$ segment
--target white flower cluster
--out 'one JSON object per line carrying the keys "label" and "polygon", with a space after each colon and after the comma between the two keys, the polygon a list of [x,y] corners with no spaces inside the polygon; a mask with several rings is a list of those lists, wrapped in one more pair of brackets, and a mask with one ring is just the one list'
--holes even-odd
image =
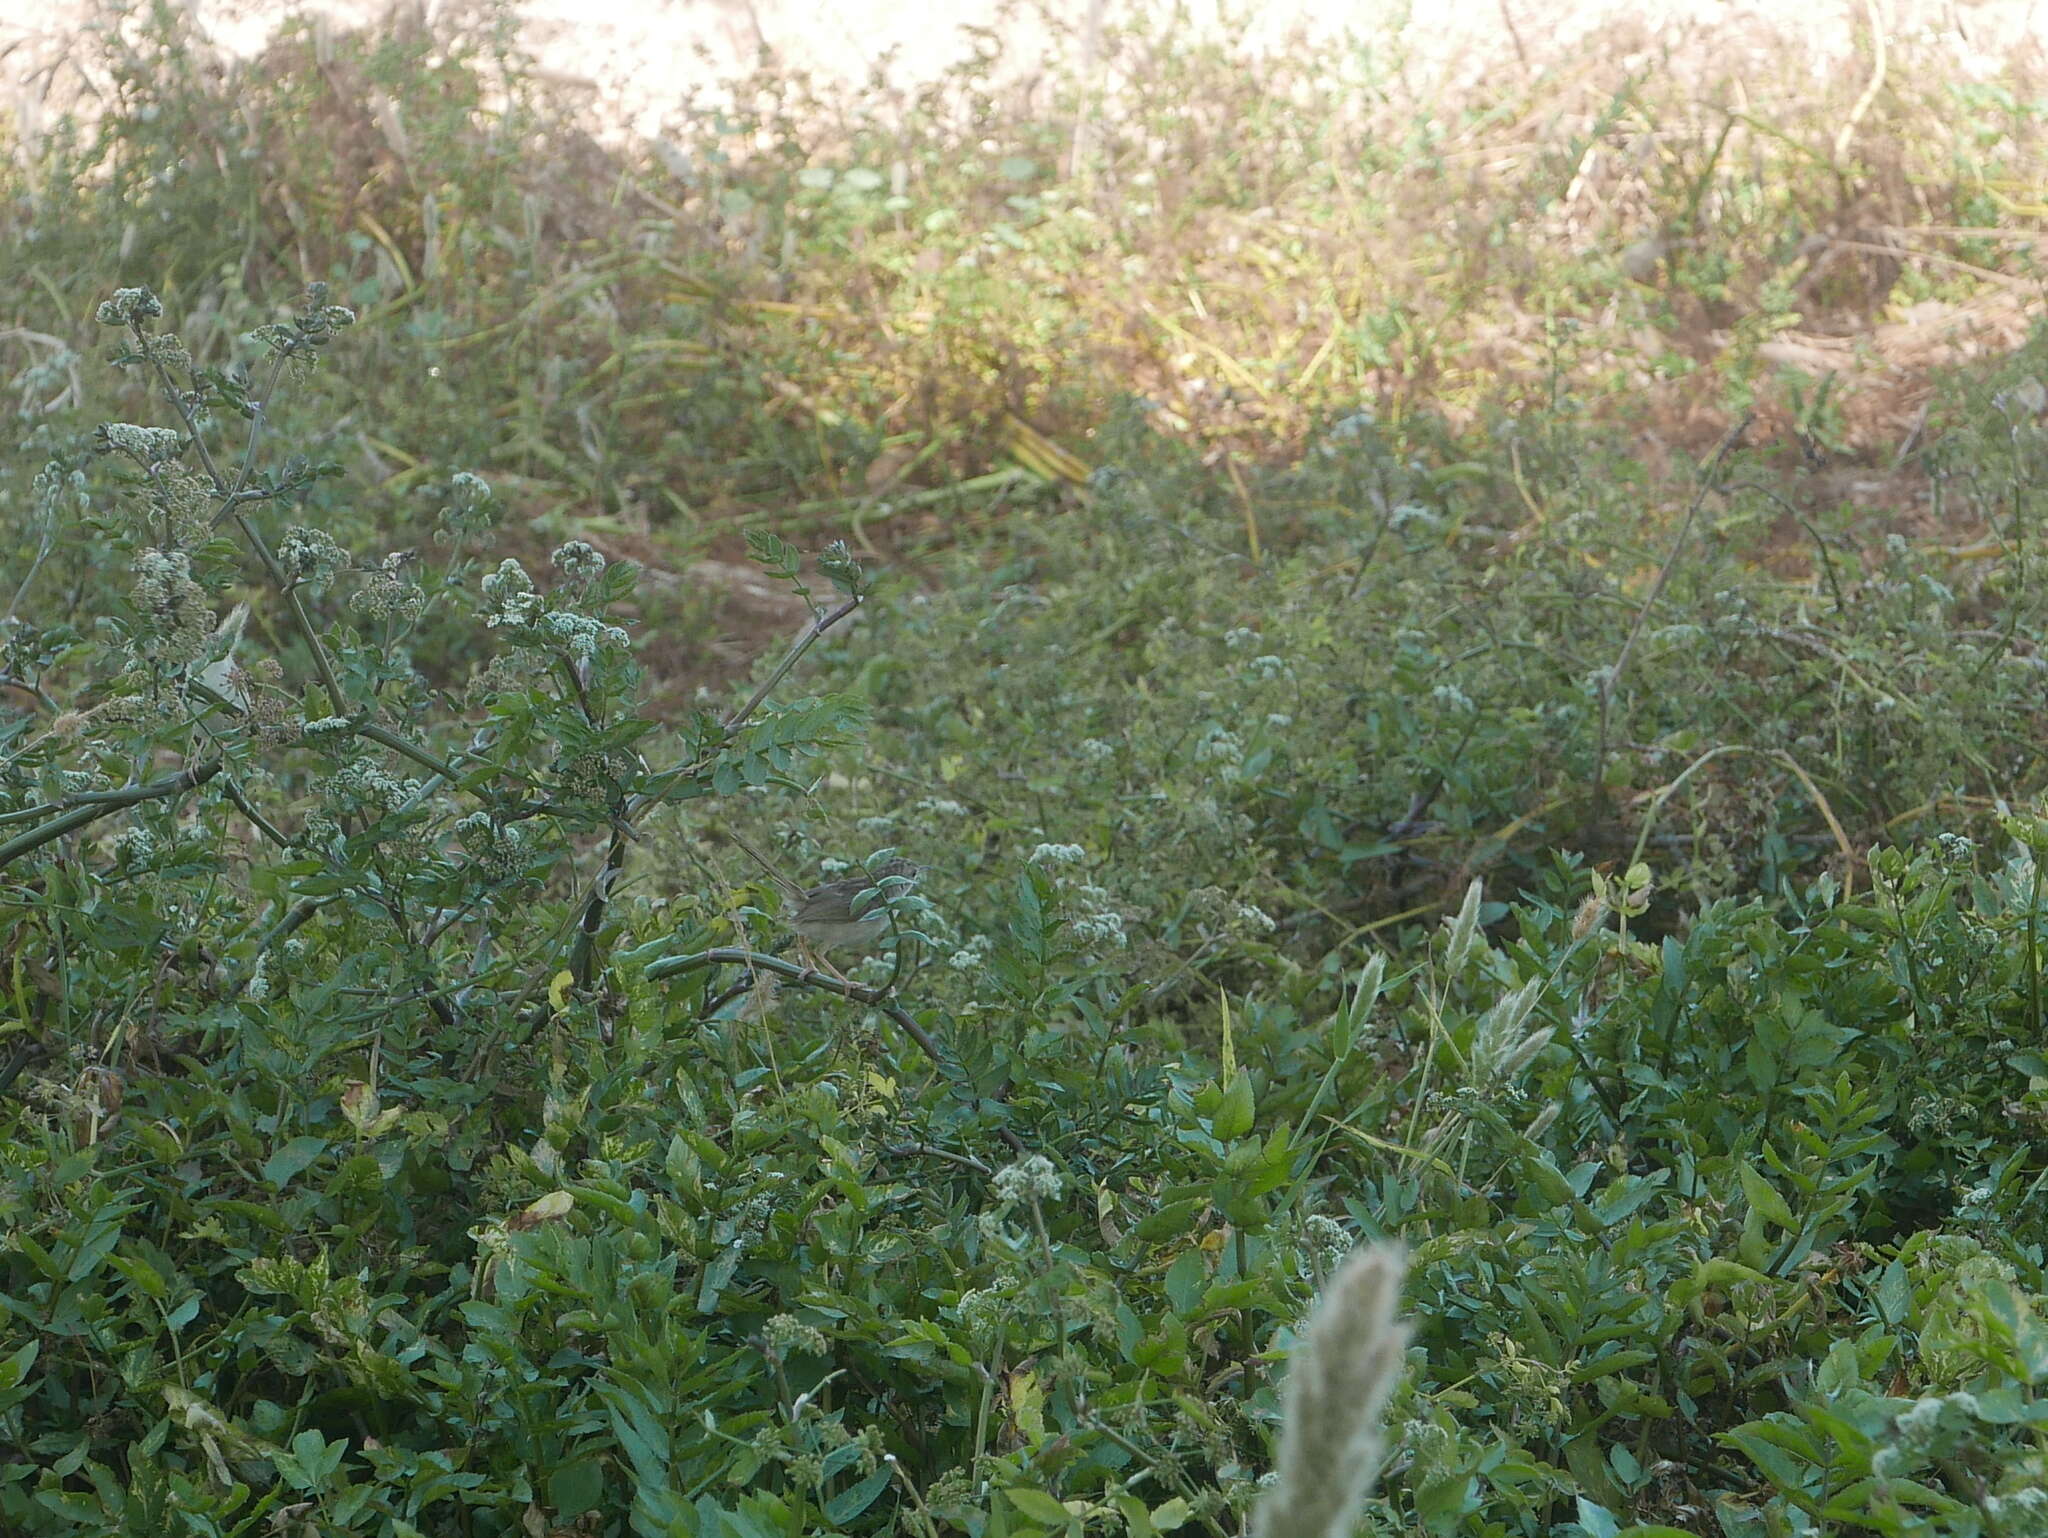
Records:
{"label": "white flower cluster", "polygon": [[82,512],[88,505],[89,480],[82,469],[74,467],[67,470],[61,462],[52,460],[31,480],[31,492],[38,517],[55,522],[60,516],[64,504],[67,500]]}
{"label": "white flower cluster", "polygon": [[1310,1270],[1319,1273],[1332,1269],[1348,1255],[1353,1246],[1353,1239],[1338,1221],[1323,1214],[1312,1214],[1301,1221],[1300,1241],[1304,1259],[1308,1261]]}
{"label": "white flower cluster", "polygon": [[993,1178],[993,1190],[1000,1201],[1009,1202],[1030,1200],[1057,1201],[1063,1192],[1063,1181],[1055,1168],[1045,1156],[1034,1154],[1000,1169]]}
{"label": "white flower cluster", "polygon": [[349,603],[351,611],[366,619],[375,620],[393,617],[409,620],[416,618],[425,609],[426,595],[419,586],[403,579],[402,572],[410,557],[408,553],[398,552],[385,557],[367,584],[351,596]]}
{"label": "white flower cluster", "polygon": [[954,951],[948,959],[948,966],[957,971],[967,972],[977,970],[985,964],[990,953],[991,943],[986,935],[977,935],[972,937],[959,948]]}
{"label": "white flower cluster", "polygon": [[1193,756],[1196,762],[1235,765],[1243,759],[1243,747],[1241,740],[1233,733],[1219,726],[1211,725],[1193,747]]}
{"label": "white flower cluster", "polygon": [[1291,675],[1291,667],[1282,657],[1272,654],[1265,654],[1253,658],[1245,665],[1244,676],[1252,682],[1266,682]]}
{"label": "white flower cluster", "polygon": [[295,525],[286,531],[277,547],[277,557],[287,576],[295,582],[326,583],[347,562],[347,554],[325,530]]}
{"label": "white flower cluster", "polygon": [[1447,683],[1435,686],[1430,697],[1437,704],[1452,712],[1463,714],[1472,712],[1476,707],[1468,695],[1455,684]]}
{"label": "white flower cluster", "polygon": [[174,333],[159,333],[146,336],[142,341],[141,350],[146,357],[169,368],[183,370],[191,368],[192,360],[189,351],[179,336]]}
{"label": "white flower cluster", "polygon": [[133,867],[145,864],[157,856],[160,851],[159,843],[154,834],[144,827],[130,825],[114,839],[114,853],[116,861],[123,866]]}
{"label": "white flower cluster", "polygon": [[180,433],[172,429],[124,423],[106,423],[99,428],[99,437],[109,450],[125,454],[147,469],[153,469],[176,458],[182,449],[184,441]]}
{"label": "white flower cluster", "polygon": [[1983,1500],[1984,1511],[1996,1531],[2011,1534],[2016,1538],[2040,1538],[2048,1533],[2048,1488],[2035,1485],[2022,1488],[2009,1495],[1988,1495]]}
{"label": "white flower cluster", "polygon": [[421,788],[417,780],[398,776],[366,757],[347,762],[319,782],[316,787],[323,797],[340,802],[345,810],[381,815],[393,812],[418,796]]}
{"label": "white flower cluster", "polygon": [[1943,832],[1935,836],[1941,858],[1946,862],[1957,863],[1966,863],[1975,852],[1978,846],[1975,841],[1964,835],[1951,832]]}
{"label": "white flower cluster", "polygon": [[345,839],[345,835],[339,823],[325,812],[315,811],[306,817],[293,843],[303,848],[326,852],[338,852]]}
{"label": "white flower cluster", "polygon": [[1084,761],[1100,763],[1115,758],[1117,750],[1114,745],[1101,739],[1091,737],[1083,739],[1075,745],[1075,754]]}
{"label": "white flower cluster", "polygon": [[125,325],[138,320],[162,316],[162,305],[152,291],[145,287],[117,289],[113,297],[97,306],[95,318],[102,325]]}
{"label": "white flower cluster", "polygon": [[355,729],[353,722],[343,716],[329,716],[306,722],[301,731],[302,740],[312,747],[332,750],[341,743],[353,737]]}
{"label": "white flower cluster", "polygon": [[1227,929],[1237,933],[1270,934],[1277,929],[1277,922],[1260,907],[1236,899],[1219,886],[1205,886],[1190,894],[1189,907],[1192,912],[1218,922]]}
{"label": "white flower cluster", "polygon": [[763,1337],[771,1353],[781,1358],[798,1351],[817,1356],[828,1355],[829,1347],[823,1332],[816,1327],[802,1323],[796,1316],[786,1313],[772,1316],[763,1327]]}
{"label": "white flower cluster", "polygon": [[1079,909],[1068,921],[1068,931],[1081,945],[1098,948],[1120,949],[1128,943],[1123,916],[1111,903],[1110,895],[1104,888],[1090,884],[1080,884],[1070,889],[1069,895]]}
{"label": "white flower cluster", "polygon": [[535,627],[540,633],[560,646],[578,663],[588,663],[594,660],[600,650],[623,651],[630,647],[630,637],[623,629],[572,611],[558,610],[546,614]]}
{"label": "white flower cluster", "polygon": [[1014,1310],[1012,1300],[1000,1289],[994,1287],[964,1291],[955,1306],[961,1323],[978,1339],[990,1339]]}
{"label": "white flower cluster", "polygon": [[481,589],[490,607],[486,621],[489,627],[524,627],[534,624],[545,611],[545,601],[535,589],[531,578],[517,559],[506,557],[495,572],[482,578]]}
{"label": "white flower cluster", "polygon": [[136,580],[130,594],[144,625],[135,650],[142,656],[175,665],[190,661],[204,652],[213,628],[214,616],[204,590],[191,575],[190,559],[184,552],[144,549],[132,565]]}
{"label": "white flower cluster", "polygon": [[468,471],[459,471],[451,477],[447,490],[447,499],[438,510],[435,538],[437,542],[446,543],[463,536],[483,533],[496,521],[496,509],[491,488],[484,479]]}
{"label": "white flower cluster", "polygon": [[580,795],[608,795],[618,790],[642,765],[636,756],[624,750],[614,749],[606,751],[590,751],[575,755],[562,767],[562,785]]}
{"label": "white flower cluster", "polygon": [[551,555],[552,564],[561,572],[565,580],[579,591],[586,591],[597,582],[607,568],[607,557],[583,540],[572,540],[556,548]]}
{"label": "white flower cluster", "polygon": [[1895,1443],[1878,1451],[1872,1459],[1872,1471],[1882,1477],[1899,1472],[1917,1461],[1947,1452],[1981,1420],[1981,1410],[1976,1396],[1966,1390],[1940,1396],[1923,1396],[1894,1420]]}
{"label": "white flower cluster", "polygon": [[1098,948],[1119,949],[1128,944],[1128,937],[1124,929],[1122,916],[1114,911],[1103,910],[1092,913],[1079,915],[1070,922],[1069,929],[1075,939],[1084,945]]}
{"label": "white flower cluster", "polygon": [[1035,847],[1027,858],[1028,863],[1048,866],[1077,864],[1085,859],[1086,850],[1077,844],[1041,843]]}
{"label": "white flower cluster", "polygon": [[531,844],[525,829],[515,824],[499,824],[486,811],[478,811],[459,820],[454,827],[457,837],[472,862],[492,880],[506,880],[518,875],[531,860]]}
{"label": "white flower cluster", "polygon": [[[536,590],[530,576],[516,559],[507,557],[480,585],[488,604],[487,625],[527,632],[524,644],[557,645],[579,664],[590,664],[601,650],[623,651],[631,645],[625,630],[572,610],[549,610],[545,598]],[[570,554],[568,564],[580,573],[603,569],[581,555]],[[588,556],[601,564],[603,557],[585,545]],[[556,552],[558,558],[572,547],[566,545]]]}

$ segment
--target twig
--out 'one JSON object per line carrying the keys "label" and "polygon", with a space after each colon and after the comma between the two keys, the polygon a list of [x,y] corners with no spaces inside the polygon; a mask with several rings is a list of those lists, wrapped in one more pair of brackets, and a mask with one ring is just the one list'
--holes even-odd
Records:
{"label": "twig", "polygon": [[1640,861],[1664,806],[1694,775],[1721,756],[1747,755],[1777,762],[1790,771],[1801,784],[1828,827],[1830,835],[1844,862],[1843,895],[1845,899],[1855,891],[1855,850],[1828,799],[1796,759],[1783,750],[1728,743],[1706,750],[1678,775],[1655,793],[1647,810],[1629,864]]}
{"label": "twig", "polygon": [[1611,704],[1639,635],[1674,570],[1704,500],[1716,487],[1715,473],[1726,456],[1747,432],[1754,415],[1747,412],[1722,439],[1703,468],[1700,485],[1687,511],[1670,552],[1634,620],[1617,659],[1601,681],[1598,730],[1592,780],[1593,804],[1596,818],[1606,804],[1604,772],[1608,751]]}
{"label": "twig", "polygon": [[1872,32],[1874,60],[1871,78],[1837,133],[1833,148],[1834,159],[1839,164],[1852,142],[1858,126],[1873,104],[1885,81],[1887,70],[1887,51],[1884,27],[1877,0],[1866,0],[1866,10]]}
{"label": "twig", "polygon": [[[307,645],[332,709],[341,710],[347,700],[331,658],[298,591],[243,508],[245,502],[267,499],[267,493],[251,493],[247,490],[270,399],[274,396],[289,356],[283,352],[275,355],[260,398],[252,400],[249,435],[242,462],[232,484],[224,475],[183,392],[179,391],[166,363],[148,345],[151,334],[139,319],[129,322],[139,351],[149,359],[169,403],[179,416],[222,504],[213,521],[231,518],[286,603]],[[454,780],[460,777],[421,747],[381,728],[365,725],[357,727],[358,734],[371,738]]]}
{"label": "twig", "polygon": [[854,612],[864,600],[857,594],[848,598],[836,608],[818,615],[795,640],[786,654],[743,705],[721,723],[727,732],[733,731],[746,722],[773,690],[824,633]]}
{"label": "twig", "polygon": [[1502,21],[1512,43],[1523,71],[1525,75],[1534,74],[1528,52],[1514,19],[1509,0],[1500,0],[1499,8]]}
{"label": "twig", "polygon": [[[610,894],[623,872],[632,819],[659,798],[644,794],[631,799],[617,817],[606,860],[583,905],[579,932],[572,951],[570,968],[578,986],[588,988],[596,976],[596,942]],[[864,598],[857,592],[832,610],[815,614],[811,623],[795,638],[786,654],[748,700],[721,724],[728,734],[744,724],[817,640],[861,605]],[[938,1061],[938,1056],[927,1042],[922,1042]]]}
{"label": "twig", "polygon": [[248,799],[231,775],[228,780],[222,782],[223,792],[229,801],[267,838],[282,849],[290,849],[291,843],[290,838],[260,813]]}
{"label": "twig", "polygon": [[970,1155],[955,1152],[924,1143],[885,1146],[883,1152],[891,1157],[898,1158],[921,1156],[937,1158],[966,1168],[984,1176],[990,1176],[994,1173],[988,1165]]}
{"label": "twig", "polygon": [[571,953],[570,970],[578,988],[590,988],[595,976],[595,956],[597,937],[601,929],[611,890],[622,875],[629,841],[624,827],[616,827],[603,864],[584,907],[580,928]]}
{"label": "twig", "polygon": [[685,955],[665,957],[650,964],[642,975],[652,983],[692,970],[728,964],[773,972],[793,983],[841,995],[851,1001],[874,1007],[886,1015],[945,1072],[950,1061],[927,1031],[885,992],[832,977],[827,973],[771,955],[740,948],[723,947]]}
{"label": "twig", "polygon": [[43,709],[54,714],[58,711],[57,702],[38,684],[33,681],[8,674],[0,674],[0,689],[13,689],[29,696]]}
{"label": "twig", "polygon": [[1845,601],[1827,542],[1810,521],[1790,500],[1761,482],[1744,480],[1729,483],[1729,490],[1739,489],[1752,491],[1778,504],[1783,511],[1797,522],[1813,541],[1820,555],[1823,569],[1834,600],[1835,609],[1838,614],[1845,612]]}
{"label": "twig", "polygon": [[1084,200],[1088,194],[1092,180],[1089,174],[1094,114],[1097,110],[1098,76],[1105,0],[1089,0],[1083,30],[1081,69],[1082,92],[1072,132],[1067,173],[1069,180],[1079,183]]}
{"label": "twig", "polygon": [[[451,783],[460,785],[462,778],[460,772],[421,746],[372,722],[353,722],[353,730],[356,735],[389,748],[421,765]],[[340,697],[336,695],[335,705],[342,703]]]}

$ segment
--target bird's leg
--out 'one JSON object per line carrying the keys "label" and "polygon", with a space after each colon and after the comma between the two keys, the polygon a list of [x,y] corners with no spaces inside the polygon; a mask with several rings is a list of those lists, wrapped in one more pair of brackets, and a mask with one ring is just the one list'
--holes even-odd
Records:
{"label": "bird's leg", "polygon": [[852,986],[851,982],[829,959],[823,952],[815,949],[805,937],[799,934],[795,940],[795,948],[809,970],[826,973],[844,985]]}

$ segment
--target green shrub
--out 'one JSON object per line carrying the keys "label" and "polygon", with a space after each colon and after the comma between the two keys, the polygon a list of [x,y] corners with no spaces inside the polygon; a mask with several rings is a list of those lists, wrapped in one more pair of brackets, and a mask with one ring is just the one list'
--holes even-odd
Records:
{"label": "green shrub", "polygon": [[[0,756],[0,1533],[1129,1535],[1243,1532],[1281,1454],[1282,1378],[1310,1309],[1361,1239],[1408,1246],[1407,1342],[1380,1471],[1360,1441],[1305,1508],[1329,1517],[1377,1472],[1371,1527],[1475,1535],[2040,1532],[2047,1080],[2040,973],[2039,348],[1937,386],[1913,450],[1945,552],[1806,470],[1861,453],[1841,390],[1765,379],[1757,350],[1802,313],[1877,314],[1868,263],[1795,293],[1774,254],[1825,201],[1888,184],[1880,101],[1851,157],[1825,92],[1741,158],[1646,81],[1574,118],[1533,156],[1484,137],[1535,119],[1490,99],[1448,118],[1369,57],[1365,116],[1306,111],[1358,76],[1159,49],[1075,175],[1066,123],[1011,120],[977,65],[905,116],[830,132],[788,81],[691,130],[687,176],[626,169],[570,137],[495,33],[285,42],[257,67],[200,79],[161,16],[94,142],[57,135],[7,206],[17,304],[72,309],[117,265],[115,391],[37,331],[6,514]],[[737,529],[804,618],[753,677],[653,708],[704,615],[594,547],[616,540],[672,562]],[[836,875],[899,850],[926,868],[914,891],[886,884],[891,944],[838,977],[777,954],[795,864]],[[1602,396],[1637,368],[1792,422],[1665,472]],[[1651,262],[1668,286],[1614,299],[1614,260],[1516,245],[1577,187],[1653,224],[1725,216],[1726,240],[1679,234]],[[2014,260],[1997,197],[2039,114],[1974,90],[1956,188],[1983,184],[1969,260]],[[908,557],[882,586],[840,546],[806,562],[784,534],[840,522]],[[1734,337],[1720,361],[1611,344],[1623,317],[1675,338],[1704,314]],[[347,175],[303,136],[245,158],[231,136],[293,118],[328,122]],[[1004,419],[1029,406],[1085,438],[1092,474]],[[288,269],[332,284],[286,315],[266,303]],[[169,337],[139,270],[203,323]],[[1199,149],[1187,178],[1139,179],[1167,145]],[[1503,178],[1439,230],[1447,185]],[[1541,354],[1487,362],[1490,326]],[[1218,455],[1262,433],[1268,463]]]}

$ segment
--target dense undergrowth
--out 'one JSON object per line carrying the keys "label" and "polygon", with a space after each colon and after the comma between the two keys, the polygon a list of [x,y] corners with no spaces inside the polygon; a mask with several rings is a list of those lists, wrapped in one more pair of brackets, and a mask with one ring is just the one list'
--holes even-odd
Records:
{"label": "dense undergrowth", "polygon": [[[17,134],[1,214],[0,318],[25,359],[0,464],[0,1348],[0,1534],[1236,1534],[1276,1448],[1281,1377],[1311,1298],[1361,1239],[1405,1241],[1412,1329],[1370,1529],[1455,1534],[2048,1533],[2048,1050],[2041,981],[2043,344],[1942,369],[1776,373],[1788,335],[1884,353],[1907,302],[1984,322],[2038,289],[2039,87],[1947,76],[1902,38],[1870,99],[1751,60],[1739,113],[1699,53],[1532,73],[1435,101],[1381,52],[1250,65],[1162,34],[1113,34],[1117,87],[1077,138],[1078,74],[1047,102],[1006,95],[983,61],[921,96],[836,105],[772,75],[644,158],[579,137],[487,14],[438,34],[290,35],[243,73],[210,64],[167,16],[109,35],[99,124]],[[880,883],[890,941],[839,977],[780,953],[789,887],[900,851],[924,876]],[[717,592],[741,550],[784,595],[735,650]]]}

